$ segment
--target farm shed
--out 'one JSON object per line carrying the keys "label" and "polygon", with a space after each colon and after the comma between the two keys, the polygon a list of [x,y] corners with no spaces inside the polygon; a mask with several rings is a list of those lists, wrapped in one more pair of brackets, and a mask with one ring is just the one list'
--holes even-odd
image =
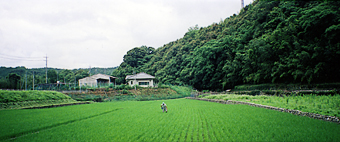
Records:
{"label": "farm shed", "polygon": [[80,79],[79,80],[79,84],[80,88],[82,86],[86,86],[97,87],[98,85],[101,86],[106,86],[112,84],[116,85],[115,81],[116,77],[111,76],[103,74],[97,74],[89,77],[87,77]]}
{"label": "farm shed", "polygon": [[147,74],[143,72],[142,72],[140,73],[139,73],[135,75],[127,75],[125,79],[126,79],[127,83],[131,86],[136,85],[136,84],[142,87],[154,87],[155,81],[155,77],[151,75]]}

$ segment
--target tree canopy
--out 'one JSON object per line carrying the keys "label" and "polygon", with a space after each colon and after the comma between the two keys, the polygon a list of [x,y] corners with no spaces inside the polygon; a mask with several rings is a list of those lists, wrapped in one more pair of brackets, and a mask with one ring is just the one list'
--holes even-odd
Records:
{"label": "tree canopy", "polygon": [[183,38],[176,40],[156,49],[144,46],[130,50],[124,57],[124,61],[117,70],[113,71],[112,75],[118,77],[119,83],[125,83],[125,76],[133,73],[142,71],[155,76],[163,83],[191,85],[200,90],[206,89],[213,90],[224,90],[240,84],[283,83],[312,83],[335,82],[340,79],[340,69],[339,65],[340,57],[340,11],[340,2],[334,1],[261,1],[257,0],[243,8],[238,15],[235,14],[223,20],[218,23],[214,23],[206,27],[198,27],[197,25],[188,29]]}

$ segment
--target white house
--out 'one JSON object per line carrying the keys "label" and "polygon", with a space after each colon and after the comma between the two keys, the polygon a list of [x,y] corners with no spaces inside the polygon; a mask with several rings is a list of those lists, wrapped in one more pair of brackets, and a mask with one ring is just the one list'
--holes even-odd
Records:
{"label": "white house", "polygon": [[86,78],[79,79],[79,84],[80,88],[82,86],[86,86],[97,87],[98,85],[102,86],[106,85],[110,85],[111,83],[115,85],[116,84],[115,81],[116,77],[111,76],[103,74],[95,74],[97,75],[93,75],[89,77],[84,77]]}
{"label": "white house", "polygon": [[150,75],[143,72],[142,72],[140,73],[139,73],[135,75],[127,75],[125,79],[126,79],[127,83],[131,86],[133,86],[137,84],[138,85],[142,87],[154,87],[155,85],[155,77]]}

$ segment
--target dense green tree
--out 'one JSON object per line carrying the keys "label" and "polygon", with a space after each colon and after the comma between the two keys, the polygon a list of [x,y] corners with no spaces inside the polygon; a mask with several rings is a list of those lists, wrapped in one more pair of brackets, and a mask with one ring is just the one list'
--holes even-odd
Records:
{"label": "dense green tree", "polygon": [[52,69],[48,70],[47,74],[48,76],[48,83],[56,83],[57,81],[58,76],[56,71],[54,70],[50,70]]}
{"label": "dense green tree", "polygon": [[6,78],[7,82],[7,89],[20,89],[20,80],[21,78],[18,74],[14,73],[10,73]]}
{"label": "dense green tree", "polygon": [[5,89],[7,88],[8,84],[7,85],[7,80],[4,78],[0,78],[0,88]]}
{"label": "dense green tree", "polygon": [[229,89],[236,85],[243,84],[276,83],[313,83],[336,82],[340,81],[340,44],[338,40],[340,39],[340,2],[334,1],[261,1],[257,0],[243,8],[238,15],[235,14],[223,20],[218,23],[214,23],[206,27],[190,27],[184,37],[168,43],[149,53],[146,46],[130,50],[124,57],[124,61],[117,70],[111,74],[118,77],[119,83],[125,83],[125,76],[133,73],[133,71],[139,72],[143,71],[156,76],[162,83],[177,84],[184,84],[191,85],[200,90],[204,89],[217,90]]}

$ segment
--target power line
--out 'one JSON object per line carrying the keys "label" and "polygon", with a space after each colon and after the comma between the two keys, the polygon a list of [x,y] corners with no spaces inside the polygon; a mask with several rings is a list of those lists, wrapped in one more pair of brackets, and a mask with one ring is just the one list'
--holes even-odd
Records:
{"label": "power line", "polygon": [[39,60],[40,59],[21,59],[17,58],[5,57],[1,57],[0,55],[0,58],[5,59],[11,60],[15,60],[28,61],[45,61],[43,59]]}
{"label": "power line", "polygon": [[42,58],[40,57],[23,57],[11,55],[0,53],[0,55],[5,56],[7,56],[9,58],[26,58],[30,59],[35,58]]}

